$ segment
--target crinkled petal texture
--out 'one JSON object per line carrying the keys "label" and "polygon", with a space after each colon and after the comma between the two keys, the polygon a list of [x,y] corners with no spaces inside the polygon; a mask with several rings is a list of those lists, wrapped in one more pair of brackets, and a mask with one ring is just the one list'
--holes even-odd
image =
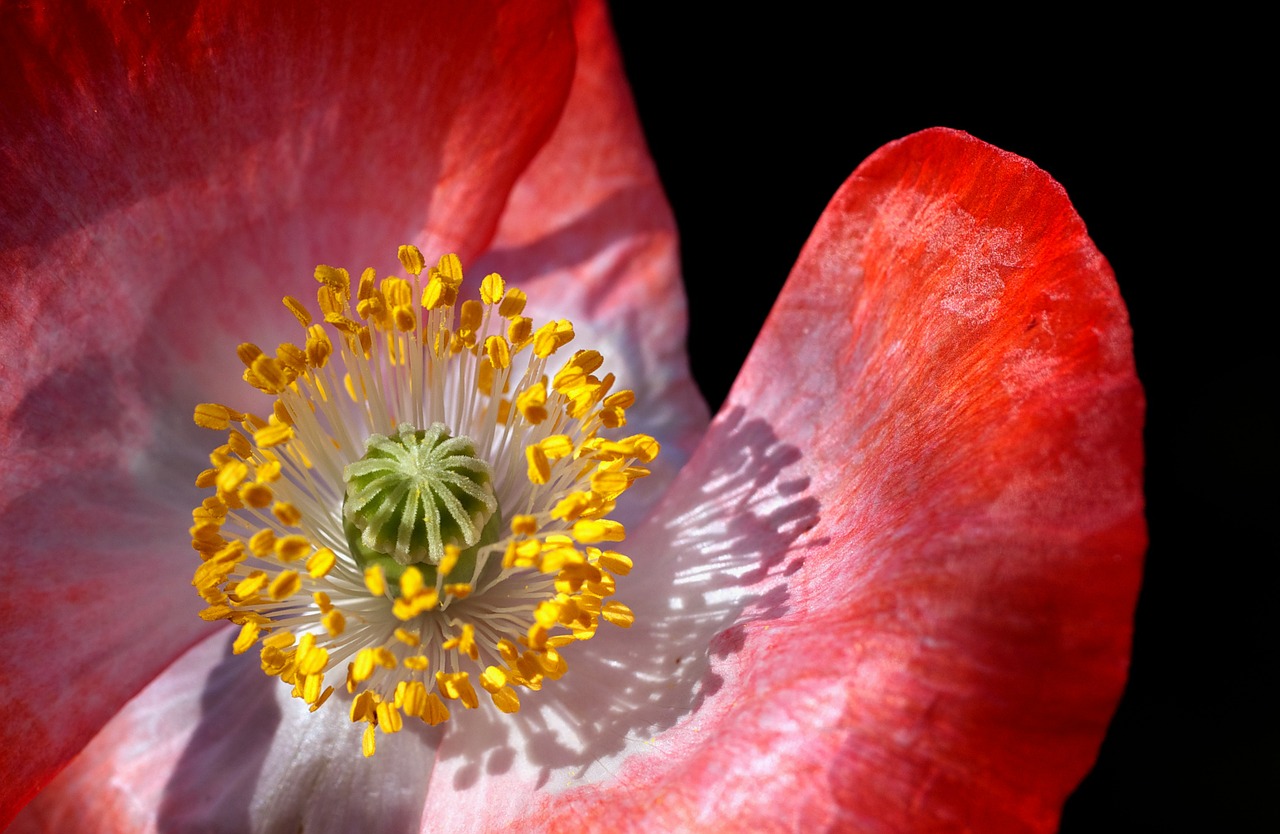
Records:
{"label": "crinkled petal texture", "polygon": [[[710,570],[725,574],[700,601],[702,612],[735,616],[710,644],[710,663],[686,717],[620,766],[613,781],[538,797],[515,828],[554,831],[587,819],[599,830],[661,831],[1054,832],[1063,799],[1090,766],[1125,679],[1133,612],[1145,539],[1141,492],[1142,392],[1135,376],[1127,315],[1110,272],[1060,186],[1028,162],[954,131],[931,130],[888,145],[858,169],[824,213],[710,435],[638,539],[670,556],[646,580],[688,609],[687,592]],[[696,658],[674,652],[665,665],[673,673]]]}
{"label": "crinkled petal texture", "polygon": [[[457,251],[465,261],[500,260],[511,283],[522,285],[520,246],[541,252],[528,268],[538,291],[573,297],[584,313],[607,306],[623,346],[646,358],[629,361],[619,380],[646,398],[685,404],[639,413],[635,420],[676,448],[691,448],[706,417],[678,348],[684,313],[675,267],[673,227],[618,78],[604,75],[600,101],[625,114],[617,130],[593,137],[582,118],[560,124],[585,70],[575,70],[575,31],[597,9],[528,2],[386,3],[338,8],[273,3],[245,6],[212,0],[182,4],[58,3],[0,8],[0,271],[8,277],[0,290],[0,532],[0,649],[8,662],[0,679],[0,749],[7,778],[0,786],[0,826],[43,786],[129,698],[208,631],[189,580],[194,563],[184,532],[200,495],[191,483],[219,438],[191,424],[194,403],[212,401],[253,409],[260,404],[240,380],[235,345],[300,339],[280,297],[314,293],[310,272],[317,262],[397,272],[396,245],[414,241],[427,252]],[[210,709],[227,701],[205,675],[222,661],[206,646],[204,665],[188,660],[170,673]],[[567,165],[566,145],[596,166],[585,177],[555,186],[545,160]],[[256,722],[236,720],[247,736],[294,726],[261,707]],[[137,793],[158,798],[169,774],[140,766],[127,771],[153,783]],[[313,777],[327,766],[315,756],[290,779]],[[93,805],[80,794],[53,791],[48,801]],[[542,212],[512,194],[537,194]],[[108,831],[110,815],[93,823]]]}

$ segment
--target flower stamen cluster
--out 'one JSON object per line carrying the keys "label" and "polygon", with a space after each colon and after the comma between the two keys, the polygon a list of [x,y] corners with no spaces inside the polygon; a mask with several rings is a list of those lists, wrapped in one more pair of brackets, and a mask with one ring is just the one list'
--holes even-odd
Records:
{"label": "flower stamen cluster", "polygon": [[479,298],[458,302],[463,273],[457,256],[447,255],[429,270],[416,247],[403,246],[398,257],[408,276],[379,279],[370,268],[353,284],[347,270],[317,266],[319,319],[297,298],[283,299],[305,332],[300,344],[282,343],[272,355],[247,342],[238,348],[246,383],[273,398],[265,417],[209,402],[195,407],[196,424],[228,433],[195,483],[214,492],[193,510],[192,545],[202,559],[192,582],[208,606],[200,616],[240,624],[235,653],[258,646],[263,671],[282,680],[315,711],[333,695],[335,674],[349,697],[351,720],[365,723],[363,753],[373,755],[377,731],[397,733],[407,716],[435,726],[450,716],[449,701],[478,708],[477,682],[502,713],[520,709],[519,689],[535,691],[567,671],[562,649],[593,636],[602,621],[625,627],[634,619],[626,604],[610,599],[632,561],[605,545],[623,540],[626,530],[608,514],[659,449],[647,434],[611,439],[603,434],[624,427],[633,392],[612,392],[613,375],[595,376],[604,359],[594,350],[577,351],[551,374],[547,362],[574,337],[572,323],[560,319],[537,328],[523,313],[527,296],[492,273],[481,281]]}

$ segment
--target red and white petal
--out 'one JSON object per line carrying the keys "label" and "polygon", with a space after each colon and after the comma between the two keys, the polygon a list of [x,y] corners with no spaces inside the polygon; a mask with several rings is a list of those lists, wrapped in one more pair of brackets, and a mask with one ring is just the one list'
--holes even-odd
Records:
{"label": "red and white petal", "polygon": [[[540,796],[516,825],[554,831],[568,820],[597,820],[618,830],[1054,831],[1062,801],[1090,765],[1126,676],[1132,613],[1145,543],[1141,490],[1143,396],[1133,370],[1130,327],[1111,274],[1060,187],[1032,164],[957,132],[933,129],[890,145],[873,155],[841,189],[816,228],[731,395],[703,445],[643,531],[627,602],[663,591],[673,622],[720,633],[710,642],[708,671],[689,687],[676,727],[650,740],[607,782]],[[690,660],[668,656],[669,669]]]}
{"label": "red and white petal", "polygon": [[227,632],[221,631],[188,652],[119,712],[67,768],[19,814],[10,832],[97,831],[106,834],[138,834],[161,831],[245,832],[249,831],[416,832],[434,759],[434,742],[424,728],[408,729],[392,736],[379,736],[377,756],[366,760],[359,755],[362,727],[348,721],[341,697],[336,696],[315,715],[280,682],[261,673],[254,655],[232,656]]}
{"label": "red and white petal", "polygon": [[[405,239],[474,255],[492,235],[512,184],[554,128],[572,79],[573,35],[568,10],[529,3],[327,9],[209,2],[178,7],[86,3],[4,9],[0,35],[0,145],[5,163],[0,192],[0,271],[9,277],[0,289],[0,458],[0,521],[9,550],[0,605],[0,647],[10,662],[0,680],[0,701],[16,719],[4,722],[0,748],[25,751],[0,790],[1,824],[121,706],[192,640],[200,627],[182,553],[195,489],[181,487],[199,470],[210,436],[190,424],[195,402],[227,400],[246,408],[233,347],[245,339],[267,344],[294,336],[296,325],[278,301],[286,293],[307,297],[315,263],[396,267],[390,256]],[[92,685],[67,687],[72,675]]]}
{"label": "red and white petal", "polygon": [[470,270],[478,276],[496,270],[530,294],[529,308],[536,321],[568,317],[574,324],[578,339],[568,347],[597,349],[607,358],[603,371],[617,374],[617,388],[634,388],[639,400],[628,412],[628,429],[650,434],[662,442],[663,452],[652,466],[653,475],[635,485],[618,511],[623,522],[640,519],[689,457],[706,428],[708,410],[690,376],[685,346],[687,323],[674,220],[646,147],[603,2],[580,2],[575,12],[578,57],[572,91],[557,129],[516,184],[489,251]]}

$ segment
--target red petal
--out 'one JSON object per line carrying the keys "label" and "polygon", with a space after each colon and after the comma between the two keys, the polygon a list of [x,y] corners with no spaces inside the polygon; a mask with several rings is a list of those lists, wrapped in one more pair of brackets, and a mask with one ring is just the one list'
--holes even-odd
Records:
{"label": "red petal", "polygon": [[479,263],[476,270],[499,271],[530,294],[530,307],[537,319],[568,318],[573,321],[580,346],[601,350],[608,361],[603,371],[618,374],[617,388],[634,388],[638,403],[627,413],[631,429],[652,434],[662,443],[663,452],[653,465],[653,474],[630,491],[622,507],[626,521],[640,518],[687,460],[707,426],[707,408],[690,376],[685,348],[686,308],[679,270],[675,224],[642,135],[603,2],[579,2],[574,22],[579,51],[572,93],[557,129],[514,188],[490,251]]}
{"label": "red petal", "polygon": [[297,332],[277,299],[286,293],[306,295],[315,263],[392,265],[396,245],[408,239],[473,255],[491,237],[512,183],[553,129],[570,84],[574,50],[567,10],[528,4],[378,4],[329,9],[210,2],[178,5],[67,4],[51,7],[6,6],[0,13],[0,217],[0,395],[0,530],[8,549],[0,599],[0,649],[9,662],[0,678],[0,705],[7,709],[0,749],[21,752],[0,789],[1,826],[108,718],[189,643],[199,628],[183,531],[198,497],[188,484],[214,437],[191,426],[191,407],[200,401],[240,400],[232,348],[244,338],[269,343]]}
{"label": "red petal", "polygon": [[[666,563],[644,567],[655,590],[664,576],[691,629],[730,626],[711,645],[710,673],[686,692],[695,711],[621,768],[615,781],[542,798],[527,822],[553,830],[570,818],[624,830],[1054,831],[1063,798],[1089,767],[1123,684],[1145,532],[1141,494],[1142,393],[1134,374],[1127,317],[1111,274],[1059,186],[1032,164],[959,133],[934,129],[889,145],[860,166],[823,215],[711,434],[653,517],[675,520],[640,532],[633,553]],[[670,657],[669,669],[702,659]]]}

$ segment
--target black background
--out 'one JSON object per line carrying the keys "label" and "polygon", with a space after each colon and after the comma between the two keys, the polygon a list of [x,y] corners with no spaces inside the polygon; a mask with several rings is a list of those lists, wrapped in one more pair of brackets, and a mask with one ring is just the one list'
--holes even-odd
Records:
{"label": "black background", "polygon": [[[911,8],[895,22],[808,12],[801,3],[777,9],[766,19],[722,12],[702,21],[659,4],[616,0],[611,10],[645,132],[679,224],[691,319],[689,346],[694,373],[713,410],[719,405],[808,233],[842,180],[879,145],[935,124],[956,127],[1036,162],[1063,184],[1115,272],[1132,317],[1138,372],[1148,395],[1146,484],[1151,541],[1137,615],[1131,679],[1094,769],[1065,806],[1061,833],[1280,830],[1274,808],[1277,780],[1275,697],[1261,679],[1277,658],[1267,634],[1275,586],[1260,576],[1276,547],[1244,543],[1263,530],[1262,500],[1239,474],[1274,472],[1274,444],[1257,430],[1274,423],[1244,368],[1255,355],[1246,344],[1264,311],[1249,309],[1257,282],[1274,280],[1274,258],[1252,266],[1232,259],[1249,247],[1235,205],[1217,179],[1250,163],[1248,113],[1232,112],[1219,85],[1232,58],[1211,64],[1197,51],[1194,32],[1120,31],[1112,19],[1055,19],[1051,32],[1007,21],[929,18]],[[756,297],[722,293],[723,281],[760,289]]]}

